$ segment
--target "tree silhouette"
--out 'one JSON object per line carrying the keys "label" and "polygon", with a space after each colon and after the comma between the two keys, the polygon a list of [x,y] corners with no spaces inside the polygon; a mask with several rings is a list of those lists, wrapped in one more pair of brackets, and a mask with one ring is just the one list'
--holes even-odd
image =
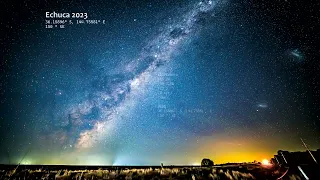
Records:
{"label": "tree silhouette", "polygon": [[201,162],[201,166],[205,166],[206,167],[215,165],[214,164],[214,162],[212,160],[204,158]]}

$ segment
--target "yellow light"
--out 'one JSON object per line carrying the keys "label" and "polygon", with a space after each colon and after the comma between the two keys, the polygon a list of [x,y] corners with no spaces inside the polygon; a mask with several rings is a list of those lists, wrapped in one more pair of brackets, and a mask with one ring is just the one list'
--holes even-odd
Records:
{"label": "yellow light", "polygon": [[196,163],[192,163],[192,166],[200,166],[201,164],[197,162]]}
{"label": "yellow light", "polygon": [[29,165],[27,164],[32,164],[32,161],[29,159],[25,159],[27,160],[24,160],[20,163],[22,164]]}
{"label": "yellow light", "polygon": [[270,162],[266,159],[263,159],[261,163],[263,163],[261,164],[267,166],[270,165]]}

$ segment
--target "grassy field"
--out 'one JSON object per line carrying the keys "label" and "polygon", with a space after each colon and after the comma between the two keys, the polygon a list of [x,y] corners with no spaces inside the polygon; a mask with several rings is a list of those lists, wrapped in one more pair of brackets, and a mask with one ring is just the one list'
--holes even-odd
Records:
{"label": "grassy field", "polygon": [[[287,168],[271,167],[266,167],[255,164],[247,164],[243,165],[231,165],[208,167],[175,166],[168,166],[162,168],[158,166],[148,167],[142,167],[134,166],[136,167],[114,166],[60,166],[26,165],[21,165],[15,170],[16,166],[10,165],[0,165],[0,179],[76,179],[81,180],[88,179],[123,179],[127,180],[134,179],[187,179],[195,180],[206,179],[222,179],[220,180],[229,179],[235,180],[242,179],[266,179],[270,180],[275,179],[283,175]],[[289,171],[282,179],[306,179],[297,171]]]}

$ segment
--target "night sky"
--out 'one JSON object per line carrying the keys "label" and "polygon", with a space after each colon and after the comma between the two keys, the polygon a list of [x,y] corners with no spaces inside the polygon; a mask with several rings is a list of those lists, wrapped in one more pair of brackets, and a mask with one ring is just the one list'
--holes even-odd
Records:
{"label": "night sky", "polygon": [[[315,42],[320,42],[317,30],[319,25],[319,2],[280,0],[276,1],[194,0],[190,1],[176,0],[134,1],[47,1],[1,1],[1,20],[0,129],[0,163],[18,163],[25,156],[22,163],[29,164],[138,165],[181,164],[200,164],[202,158],[210,158],[216,163],[254,161],[272,157],[279,149],[293,151],[304,151],[300,138],[312,149],[320,148],[319,102],[315,100],[320,97],[319,84],[319,50]],[[45,29],[45,11],[66,12],[87,12],[90,19],[103,19],[107,24],[67,26],[63,29]]]}

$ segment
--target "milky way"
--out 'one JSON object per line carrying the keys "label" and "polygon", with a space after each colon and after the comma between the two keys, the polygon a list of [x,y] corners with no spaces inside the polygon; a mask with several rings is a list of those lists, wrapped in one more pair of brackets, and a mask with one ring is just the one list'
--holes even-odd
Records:
{"label": "milky way", "polygon": [[68,134],[63,134],[64,137],[58,137],[63,141],[64,146],[69,148],[74,146],[78,149],[93,147],[95,143],[111,138],[119,120],[119,114],[124,113],[126,103],[132,94],[136,94],[143,93],[143,87],[156,69],[170,61],[172,55],[180,44],[193,37],[196,33],[196,23],[199,18],[200,14],[207,13],[212,13],[217,2],[211,1],[201,1],[196,4],[193,9],[181,18],[176,19],[178,22],[168,26],[157,36],[145,46],[138,57],[125,66],[122,73],[103,76],[96,83],[96,90],[87,95],[86,100],[76,105],[70,105],[58,120],[65,122],[64,126],[67,127]]}

